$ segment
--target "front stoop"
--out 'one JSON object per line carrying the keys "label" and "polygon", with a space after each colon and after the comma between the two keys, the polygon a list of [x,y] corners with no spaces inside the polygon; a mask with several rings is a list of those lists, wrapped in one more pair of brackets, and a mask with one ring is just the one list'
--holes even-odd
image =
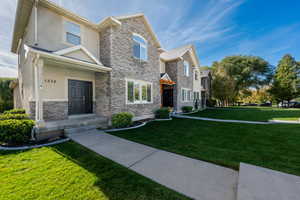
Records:
{"label": "front stoop", "polygon": [[78,133],[98,128],[107,128],[108,124],[108,119],[104,117],[100,117],[95,115],[81,115],[83,116],[70,117],[70,118],[66,120],[54,121],[47,122],[45,123],[45,127],[35,129],[35,134],[36,138],[38,141],[52,138],[60,136],[66,134]]}
{"label": "front stoop", "polygon": [[238,188],[237,200],[300,200],[300,177],[293,175],[280,172],[268,169],[247,164],[241,163],[240,166]]}

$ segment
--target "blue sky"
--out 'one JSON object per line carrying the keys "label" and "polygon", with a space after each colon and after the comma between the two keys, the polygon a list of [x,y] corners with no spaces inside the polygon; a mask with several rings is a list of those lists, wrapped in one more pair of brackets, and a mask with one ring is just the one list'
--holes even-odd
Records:
{"label": "blue sky", "polygon": [[[196,46],[201,65],[211,65],[212,62],[220,60],[226,56],[239,54],[261,56],[273,65],[276,65],[278,61],[284,54],[289,53],[293,55],[297,60],[300,60],[300,0],[288,0],[284,1],[278,0],[146,0],[65,0],[52,0],[66,8],[96,23],[107,16],[117,16],[143,12],[150,21],[161,43],[165,49],[169,49],[183,45],[192,43]],[[17,0],[1,0],[0,15],[0,77],[8,76],[13,77],[17,75],[16,64],[16,56],[10,53],[10,49],[14,18],[15,9]]]}

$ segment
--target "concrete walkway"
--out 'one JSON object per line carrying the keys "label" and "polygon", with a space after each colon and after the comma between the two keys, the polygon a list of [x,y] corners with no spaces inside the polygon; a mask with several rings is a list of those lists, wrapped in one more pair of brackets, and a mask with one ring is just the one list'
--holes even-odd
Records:
{"label": "concrete walkway", "polygon": [[219,122],[234,123],[251,124],[285,124],[300,124],[299,122],[288,121],[278,120],[273,120],[266,122],[253,121],[237,120],[233,120],[219,119],[209,118],[199,117],[189,116],[177,114],[173,114],[172,117],[177,118],[193,119],[197,120],[210,121]]}
{"label": "concrete walkway", "polygon": [[95,130],[76,134],[70,134],[69,137],[74,141],[90,149],[95,152],[120,164],[167,187],[194,199],[205,200],[235,200],[238,175],[237,171],[194,159],[193,159],[157,149],[133,142]]}
{"label": "concrete walkway", "polygon": [[300,177],[293,175],[280,172],[268,169],[247,164],[241,163],[240,165],[238,191],[238,200],[300,200]]}

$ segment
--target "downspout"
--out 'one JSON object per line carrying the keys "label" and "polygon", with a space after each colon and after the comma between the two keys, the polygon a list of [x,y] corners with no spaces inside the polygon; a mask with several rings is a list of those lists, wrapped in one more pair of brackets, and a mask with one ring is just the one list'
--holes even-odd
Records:
{"label": "downspout", "polygon": [[37,13],[38,15],[38,11],[37,7],[38,9],[38,4],[39,0],[35,0],[34,7],[34,16],[35,24],[34,22],[35,26],[34,29],[35,33],[34,44],[36,47],[38,44],[38,18]]}

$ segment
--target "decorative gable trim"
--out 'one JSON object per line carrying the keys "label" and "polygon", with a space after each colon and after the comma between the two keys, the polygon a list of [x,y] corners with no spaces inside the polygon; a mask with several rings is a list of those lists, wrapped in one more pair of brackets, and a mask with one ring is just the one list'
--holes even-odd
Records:
{"label": "decorative gable trim", "polygon": [[171,79],[167,73],[166,73],[160,78],[162,79],[172,81]]}
{"label": "decorative gable trim", "polygon": [[102,63],[89,52],[86,48],[81,45],[77,45],[79,46],[76,46],[64,49],[54,52],[54,54],[58,55],[62,55],[60,56],[67,54],[80,50],[84,53],[91,59],[96,63],[99,65],[102,65]]}

